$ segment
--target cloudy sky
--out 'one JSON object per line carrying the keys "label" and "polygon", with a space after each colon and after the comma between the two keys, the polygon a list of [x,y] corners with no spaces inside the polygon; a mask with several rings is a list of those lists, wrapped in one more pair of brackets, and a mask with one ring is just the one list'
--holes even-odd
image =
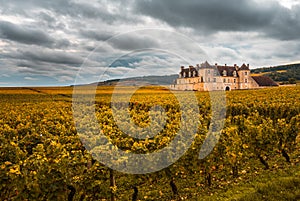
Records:
{"label": "cloudy sky", "polygon": [[300,0],[189,0],[185,1],[175,0],[93,0],[89,1],[77,0],[21,0],[0,0],[0,86],[73,85],[75,81],[87,83],[103,79],[108,79],[139,75],[160,75],[177,73],[181,65],[194,65],[207,60],[212,63],[226,64],[231,65],[236,64],[249,63],[252,68],[299,62],[300,42]]}

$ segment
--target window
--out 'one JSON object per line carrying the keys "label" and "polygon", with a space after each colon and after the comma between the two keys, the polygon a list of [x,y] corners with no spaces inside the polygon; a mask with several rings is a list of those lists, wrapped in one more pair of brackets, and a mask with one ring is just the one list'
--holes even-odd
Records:
{"label": "window", "polygon": [[209,73],[207,74],[210,74],[210,70],[206,71]]}
{"label": "window", "polygon": [[210,78],[208,78],[208,82],[210,82]]}
{"label": "window", "polygon": [[230,79],[228,79],[228,83],[230,83]]}
{"label": "window", "polygon": [[225,84],[226,80],[225,77],[223,81]]}
{"label": "window", "polygon": [[216,78],[213,78],[213,81],[216,82]]}
{"label": "window", "polygon": [[234,79],[234,83],[236,83],[236,79]]}
{"label": "window", "polygon": [[248,72],[245,72],[245,75],[248,75]]}
{"label": "window", "polygon": [[247,81],[249,80],[245,79],[245,83],[249,82]]}

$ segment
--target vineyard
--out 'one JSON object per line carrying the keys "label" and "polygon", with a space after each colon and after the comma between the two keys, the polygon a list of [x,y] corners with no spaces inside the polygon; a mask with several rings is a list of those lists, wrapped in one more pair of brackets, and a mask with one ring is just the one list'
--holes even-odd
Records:
{"label": "vineyard", "polygon": [[[119,172],[109,168],[96,160],[87,150],[97,149],[101,140],[96,137],[92,140],[83,131],[85,126],[92,129],[97,126],[84,115],[86,111],[82,109],[82,123],[75,124],[72,107],[72,95],[73,91],[72,87],[42,88],[0,88],[0,155],[0,200],[185,200],[197,200],[205,195],[209,196],[219,190],[225,191],[236,184],[248,182],[268,171],[283,171],[291,167],[299,170],[300,158],[300,86],[276,88],[226,92],[226,115],[225,124],[218,143],[209,156],[199,160],[199,152],[210,126],[212,116],[210,94],[206,92],[195,92],[199,111],[197,118],[199,125],[192,143],[188,150],[180,159],[170,166],[154,173],[136,175]],[[169,145],[176,136],[177,132],[180,128],[181,111],[179,103],[171,92],[162,88],[144,88],[137,91],[132,97],[129,104],[124,102],[120,99],[116,106],[128,105],[128,111],[132,120],[137,127],[145,128],[151,124],[150,108],[159,104],[164,111],[154,111],[154,115],[165,113],[166,123],[161,131],[158,124],[154,124],[153,131],[159,131],[157,135],[144,139],[138,139],[129,136],[120,130],[112,117],[113,109],[111,103],[113,87],[99,87],[96,92],[94,106],[98,125],[115,146],[125,151],[140,154],[152,153]],[[128,128],[128,132],[136,132],[125,119],[120,115],[122,126]],[[189,94],[185,92],[180,92],[188,107],[191,101]],[[195,122],[190,121],[184,125],[188,130]],[[160,163],[160,158],[154,158],[153,165]],[[93,93],[83,88],[81,93],[86,94]],[[192,105],[185,110],[193,110]],[[136,162],[137,169],[140,164]],[[127,92],[125,87],[123,93]]]}

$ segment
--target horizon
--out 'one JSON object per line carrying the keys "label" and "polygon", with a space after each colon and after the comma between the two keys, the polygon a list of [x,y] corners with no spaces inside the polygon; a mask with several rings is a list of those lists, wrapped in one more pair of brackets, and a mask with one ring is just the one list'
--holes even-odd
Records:
{"label": "horizon", "polygon": [[[153,1],[140,0],[110,1],[98,0],[89,2],[68,0],[46,2],[37,0],[24,3],[16,0],[2,2],[0,10],[0,86],[64,86],[71,85],[75,82],[82,67],[88,68],[84,75],[80,75],[79,79],[95,82],[99,76],[105,73],[104,79],[115,79],[128,73],[138,76],[148,75],[162,71],[177,72],[179,64],[183,62],[182,54],[176,52],[183,49],[192,61],[202,60],[219,61],[223,63],[251,63],[251,69],[288,64],[299,63],[300,31],[299,17],[300,9],[300,1],[294,0],[269,0],[262,2],[255,0],[244,0],[238,1],[239,6],[235,6],[237,0],[221,1],[198,1],[192,0],[188,3],[167,0],[160,3]],[[165,48],[171,45],[170,50]],[[170,36],[165,36],[168,31]]]}
{"label": "horizon", "polygon": [[[24,85],[6,86],[2,86],[0,83],[0,88],[13,88],[32,87],[70,87],[84,85],[88,85],[97,83],[101,83],[113,81],[129,79],[137,78],[150,77],[155,76],[153,77],[158,77],[173,76],[178,74],[155,75],[154,73],[153,75],[139,76],[126,77],[114,78],[100,81],[83,83],[77,83],[75,82],[68,85]],[[250,67],[250,71],[253,70],[257,69],[270,68],[275,68],[281,66],[295,65],[300,64],[300,62],[296,63],[292,63],[282,64],[274,66],[267,66],[255,68],[251,68],[251,64]],[[232,65],[227,65],[230,66]],[[186,67],[185,65],[184,67]]]}

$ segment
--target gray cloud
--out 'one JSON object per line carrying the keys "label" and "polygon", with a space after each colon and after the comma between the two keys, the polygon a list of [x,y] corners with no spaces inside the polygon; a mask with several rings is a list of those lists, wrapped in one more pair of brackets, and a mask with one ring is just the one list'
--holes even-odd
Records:
{"label": "gray cloud", "polygon": [[84,37],[85,37],[89,39],[93,39],[99,41],[105,41],[109,39],[110,38],[116,34],[111,33],[113,32],[108,32],[100,30],[96,31],[97,30],[80,30],[80,34]]}
{"label": "gray cloud", "polygon": [[159,44],[157,40],[148,36],[140,36],[133,33],[129,35],[120,35],[115,37],[110,40],[106,41],[110,44],[115,48],[122,50],[133,50],[151,48],[155,48],[159,47]]}
{"label": "gray cloud", "polygon": [[33,51],[26,50],[28,51],[20,51],[19,54],[20,54],[19,58],[21,58],[25,60],[40,62],[45,62],[49,63],[60,64],[77,65],[77,66],[82,64],[83,60],[81,57],[75,54],[72,54],[61,51],[45,50],[46,49],[40,50],[42,49],[37,49]]}
{"label": "gray cloud", "polygon": [[27,27],[24,25],[18,25],[5,21],[0,21],[0,38],[20,43],[31,45],[36,45],[48,47],[54,47],[58,48],[70,46],[70,42],[66,39],[56,39],[52,37],[48,34],[41,30],[40,29]]}
{"label": "gray cloud", "polygon": [[[117,22],[124,22],[128,23],[141,21],[137,18],[135,18],[122,11],[126,11],[126,7],[120,6],[118,1],[114,1],[108,2],[105,0],[90,1],[85,3],[77,1],[67,0],[58,0],[50,1],[32,0],[28,1],[16,0],[12,0],[10,1],[0,1],[4,5],[6,5],[6,12],[12,13],[16,12],[28,15],[31,15],[30,11],[40,9],[46,9],[56,14],[56,15],[67,16],[82,20],[91,19],[100,19],[104,22],[111,24]],[[117,8],[119,12],[111,12],[109,8],[109,7],[113,5]]]}
{"label": "gray cloud", "polygon": [[39,20],[38,24],[43,27],[47,28],[48,29],[55,30],[57,29],[62,30],[66,29],[66,26],[64,22],[62,22],[55,18],[54,14],[53,13],[48,11],[49,12],[42,11],[37,15],[37,19]]}
{"label": "gray cloud", "polygon": [[222,1],[218,0],[202,1],[197,0],[181,1],[166,0],[162,1],[140,0],[136,2],[135,8],[137,12],[162,20],[175,27],[189,27],[197,30],[203,33],[213,33],[221,31],[256,31],[278,39],[286,40],[299,39],[300,35],[299,14],[300,10],[298,7],[291,10],[284,7],[278,3],[268,1],[267,3],[250,0],[230,0]]}
{"label": "gray cloud", "polygon": [[[162,20],[167,22],[173,26],[186,26],[195,28],[208,29],[209,31],[222,30],[228,31],[233,30],[235,31],[240,30],[247,30],[263,26],[269,24],[276,11],[277,3],[271,6],[265,7],[261,4],[259,5],[250,0],[232,0],[222,1],[218,0],[202,1],[197,0],[183,1],[174,1],[170,0],[160,1],[137,1],[136,9],[142,13]],[[269,11],[268,7],[272,7],[274,13]]]}
{"label": "gray cloud", "polygon": [[271,23],[265,29],[266,34],[269,36],[282,40],[299,40],[300,38],[300,6],[295,6],[291,9],[289,9],[281,7],[276,14],[273,19]]}
{"label": "gray cloud", "polygon": [[54,44],[55,40],[42,31],[37,29],[27,28],[19,26],[16,25],[9,22],[4,21],[0,21],[0,37],[10,40],[26,44],[33,44],[46,46],[50,46]]}

